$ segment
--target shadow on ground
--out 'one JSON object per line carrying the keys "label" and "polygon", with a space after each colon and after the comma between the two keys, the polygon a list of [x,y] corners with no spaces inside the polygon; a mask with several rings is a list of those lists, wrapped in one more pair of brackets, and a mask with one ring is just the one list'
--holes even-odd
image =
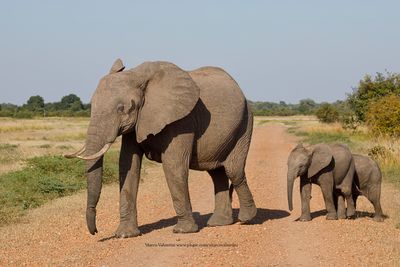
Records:
{"label": "shadow on ground", "polygon": [[[262,224],[266,221],[271,220],[281,219],[286,217],[290,215],[287,211],[270,209],[258,208],[257,210],[257,214],[251,221],[245,224]],[[147,234],[153,231],[173,226],[177,223],[177,217],[172,217],[167,219],[162,219],[156,222],[143,225],[139,227],[141,234]],[[200,230],[207,226],[207,220],[211,217],[212,213],[205,214],[201,214],[198,212],[194,212],[193,215],[195,220],[198,225]],[[234,222],[238,221],[237,216],[238,218],[239,209],[233,209]],[[99,242],[107,241],[116,238],[113,236],[100,239]]]}
{"label": "shadow on ground", "polygon": [[[365,211],[356,211],[356,216],[354,217],[358,218],[362,218],[366,217],[370,218],[374,217],[374,214],[376,213],[373,213]],[[385,218],[385,219],[389,218],[389,216],[385,214],[384,213],[383,218]]]}
{"label": "shadow on ground", "polygon": [[[356,213],[355,218],[351,218],[353,219],[362,218],[369,217],[367,218],[372,218],[374,215],[374,213],[363,211],[356,211]],[[311,218],[313,219],[319,217],[324,216],[328,213],[327,212],[324,208],[323,210],[315,211],[316,212],[311,212]],[[388,216],[387,215],[383,215],[384,218],[388,218]],[[300,218],[298,218],[294,221],[299,221]]]}
{"label": "shadow on ground", "polygon": [[[310,213],[311,217],[311,219],[312,219],[319,217],[324,216],[328,213],[327,212],[324,208],[323,210],[315,211]],[[295,220],[296,221],[300,221],[300,217]]]}

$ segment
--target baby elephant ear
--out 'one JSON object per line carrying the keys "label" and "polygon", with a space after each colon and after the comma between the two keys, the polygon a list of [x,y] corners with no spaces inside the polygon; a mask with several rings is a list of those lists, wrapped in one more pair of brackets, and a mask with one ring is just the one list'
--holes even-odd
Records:
{"label": "baby elephant ear", "polygon": [[317,174],[320,171],[326,167],[331,163],[333,156],[331,148],[328,145],[324,144],[318,144],[312,147],[311,156],[311,163],[308,169],[308,177],[310,178]]}
{"label": "baby elephant ear", "polygon": [[122,60],[118,58],[114,63],[111,68],[109,72],[109,74],[111,74],[119,72],[125,69],[125,65],[124,67]]}

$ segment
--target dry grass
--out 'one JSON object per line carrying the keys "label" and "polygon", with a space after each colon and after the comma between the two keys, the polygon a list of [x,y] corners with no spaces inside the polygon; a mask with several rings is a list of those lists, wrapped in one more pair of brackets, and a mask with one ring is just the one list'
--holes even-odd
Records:
{"label": "dry grass", "polygon": [[295,123],[296,122],[312,122],[316,121],[314,116],[296,115],[297,116],[255,116],[254,119],[254,125],[257,126],[262,125],[269,122],[280,122],[286,124],[286,125]]}
{"label": "dry grass", "polygon": [[10,171],[19,169],[25,165],[25,160],[33,157],[47,155],[60,155],[67,152],[73,152],[81,147],[86,136],[86,132],[89,121],[89,118],[46,118],[24,119],[0,118],[0,174]]}

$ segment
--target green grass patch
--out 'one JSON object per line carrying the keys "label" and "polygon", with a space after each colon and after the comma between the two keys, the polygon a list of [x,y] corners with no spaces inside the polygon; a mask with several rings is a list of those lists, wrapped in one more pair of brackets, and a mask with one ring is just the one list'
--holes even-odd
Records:
{"label": "green grass patch", "polygon": [[361,151],[365,143],[370,141],[371,137],[366,134],[362,132],[346,131],[340,131],[314,130],[310,131],[304,130],[297,126],[293,125],[288,128],[287,132],[294,135],[300,137],[301,141],[310,144],[326,143],[330,144],[337,143],[341,143],[346,144],[350,148],[358,152],[367,152],[365,151]]}
{"label": "green grass patch", "polygon": [[400,188],[400,176],[399,178],[400,172],[400,165],[398,164],[393,164],[387,165],[382,164],[381,167],[383,176],[385,180],[391,182],[389,183],[393,183],[397,188]]}
{"label": "green grass patch", "polygon": [[18,149],[18,145],[14,144],[13,144],[4,143],[0,144],[0,164],[3,163],[9,163],[13,161],[19,160],[20,156],[20,153]]}
{"label": "green grass patch", "polygon": [[322,132],[317,131],[315,132],[297,131],[293,131],[296,136],[302,137],[303,141],[310,144],[327,143],[344,143],[348,145],[352,143],[351,139],[347,133],[337,132]]}
{"label": "green grass patch", "polygon": [[2,143],[4,144],[0,144],[0,150],[1,152],[6,151],[13,151],[19,146],[14,144]]}
{"label": "green grass patch", "polygon": [[[79,190],[86,188],[85,165],[84,161],[76,159],[67,159],[61,156],[41,156],[28,159],[24,168],[20,170],[7,173],[0,176],[0,225],[16,222],[28,209],[37,207],[52,199],[63,196],[69,195]],[[104,162],[103,183],[110,183],[118,180],[118,161],[119,155],[118,151],[112,150],[106,154]]]}
{"label": "green grass patch", "polygon": [[259,120],[257,125],[263,125],[267,123],[281,123],[287,126],[293,126],[298,124],[298,122],[293,120],[280,120],[266,119],[262,119],[264,120]]}
{"label": "green grass patch", "polygon": [[40,145],[39,148],[46,149],[51,148],[51,145],[49,144],[42,144],[44,145]]}
{"label": "green grass patch", "polygon": [[57,147],[57,148],[62,149],[67,149],[74,148],[70,145],[60,145],[58,146]]}

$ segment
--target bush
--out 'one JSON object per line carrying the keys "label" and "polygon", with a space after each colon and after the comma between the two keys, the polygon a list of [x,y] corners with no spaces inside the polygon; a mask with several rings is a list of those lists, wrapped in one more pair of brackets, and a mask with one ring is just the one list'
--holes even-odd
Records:
{"label": "bush", "polygon": [[21,110],[23,111],[18,111],[18,112],[14,114],[14,118],[25,119],[30,119],[34,117],[34,113],[33,113],[29,111]]}
{"label": "bush", "polygon": [[366,75],[359,83],[357,87],[353,89],[353,93],[349,95],[347,100],[352,110],[356,113],[357,119],[364,122],[366,119],[366,114],[370,103],[390,94],[400,95],[400,74],[398,74],[387,72],[386,75],[381,73],[377,73],[375,77],[371,77],[370,75]]}
{"label": "bush", "polygon": [[317,109],[316,114],[317,117],[320,122],[327,123],[332,123],[338,121],[339,117],[339,113],[337,109],[331,104],[328,103],[324,103]]}
{"label": "bush", "polygon": [[368,126],[374,135],[384,135],[394,137],[400,137],[400,97],[396,95],[389,95],[384,97],[383,97],[376,101],[369,104],[368,109],[366,116]]}

